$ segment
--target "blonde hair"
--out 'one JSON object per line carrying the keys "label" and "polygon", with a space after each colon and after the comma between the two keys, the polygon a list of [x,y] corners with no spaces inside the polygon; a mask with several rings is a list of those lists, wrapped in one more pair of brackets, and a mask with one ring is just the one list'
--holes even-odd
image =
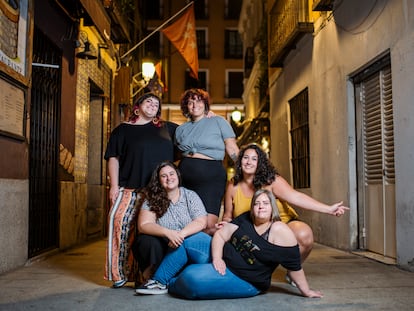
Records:
{"label": "blonde hair", "polygon": [[272,192],[266,189],[260,189],[255,192],[251,201],[250,212],[250,216],[253,222],[254,222],[255,218],[254,213],[254,206],[257,199],[261,194],[266,194],[269,198],[272,209],[272,212],[271,221],[279,221],[281,220],[275,197]]}

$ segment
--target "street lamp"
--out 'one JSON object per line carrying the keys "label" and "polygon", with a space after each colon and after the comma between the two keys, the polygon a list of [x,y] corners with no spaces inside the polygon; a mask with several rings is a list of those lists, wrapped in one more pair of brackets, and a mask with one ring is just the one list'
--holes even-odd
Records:
{"label": "street lamp", "polygon": [[240,122],[242,115],[241,111],[236,107],[235,108],[232,112],[231,115],[232,120],[237,123]]}
{"label": "street lamp", "polygon": [[151,60],[147,59],[143,59],[142,64],[142,75],[145,81],[150,81],[154,75],[155,71],[155,66],[153,62]]}
{"label": "street lamp", "polygon": [[[153,77],[155,72],[155,66],[153,62],[148,59],[143,59],[142,62],[142,71],[136,74],[132,77],[132,81],[130,86],[131,92],[131,98],[135,97],[141,90],[145,88]],[[138,89],[134,91],[134,89],[137,85],[139,87]],[[140,75],[142,78],[141,80],[137,80]]]}

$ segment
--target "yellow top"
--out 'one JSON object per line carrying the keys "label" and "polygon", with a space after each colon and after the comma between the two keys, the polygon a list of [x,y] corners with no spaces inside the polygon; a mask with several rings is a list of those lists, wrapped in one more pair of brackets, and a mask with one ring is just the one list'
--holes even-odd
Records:
{"label": "yellow top", "polygon": [[[242,193],[241,187],[235,186],[235,193],[233,197],[233,207],[234,205],[233,214],[233,219],[241,214],[250,210],[251,201],[252,197],[247,197]],[[282,222],[287,223],[292,220],[298,218],[298,214],[287,202],[277,199],[277,204]]]}

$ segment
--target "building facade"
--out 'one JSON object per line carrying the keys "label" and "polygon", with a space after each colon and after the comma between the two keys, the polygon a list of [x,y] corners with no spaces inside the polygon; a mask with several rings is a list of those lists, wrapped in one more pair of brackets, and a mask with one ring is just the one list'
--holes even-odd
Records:
{"label": "building facade", "polygon": [[[241,97],[243,90],[243,60],[241,39],[237,28],[241,5],[241,1],[223,0],[202,0],[194,2],[194,8],[199,68],[199,80],[197,81],[190,76],[187,64],[182,56],[160,30],[153,34],[143,45],[144,53],[153,57],[156,62],[162,62],[163,82],[165,87],[163,95],[163,117],[179,124],[185,122],[186,118],[182,115],[179,102],[181,94],[188,88],[197,87],[207,90],[211,96],[212,104],[211,108],[216,114],[224,117],[230,122],[231,112],[237,108],[244,113],[243,103]],[[164,0],[148,1],[142,0],[140,4],[140,9],[146,18],[145,24],[146,32],[150,34],[183,9],[190,1],[183,0],[177,1]],[[178,14],[171,22],[165,24],[165,28],[173,23],[182,15]]]}
{"label": "building facade", "polygon": [[[240,38],[237,28],[240,10],[240,1],[197,1],[195,7],[197,42],[199,48],[200,80],[190,79],[186,62],[160,32],[137,48],[135,47],[147,34],[187,5],[188,1],[90,0],[22,0],[18,1],[3,1],[0,6],[1,20],[0,60],[1,114],[12,117],[0,118],[0,144],[1,148],[0,179],[0,245],[2,252],[0,259],[0,273],[14,269],[37,257],[58,250],[66,249],[92,239],[100,238],[106,235],[106,221],[109,208],[107,194],[109,182],[103,156],[110,133],[114,127],[127,118],[134,95],[139,96],[149,88],[141,88],[140,68],[144,57],[149,51],[163,61],[165,88],[163,92],[163,118],[180,123],[185,121],[178,104],[181,93],[188,87],[201,87],[209,91],[213,102],[212,111],[230,120],[230,114],[236,107],[243,112],[241,96],[243,69]],[[138,87],[133,83],[138,76]]]}
{"label": "building facade", "polygon": [[[60,249],[65,249],[92,239],[103,237],[106,233],[107,195],[107,174],[103,153],[111,130],[120,120],[120,107],[129,103],[129,78],[125,82],[126,96],[122,97],[122,91],[115,87],[121,65],[118,57],[139,35],[139,29],[127,22],[126,16],[136,14],[132,7],[121,6],[131,2],[111,1],[22,0],[18,1],[3,1],[0,7],[1,19],[0,74],[1,92],[1,114],[6,117],[1,119],[0,132],[1,160],[0,167],[0,244],[2,251],[0,258],[0,274],[13,269],[40,255]],[[13,34],[11,43],[8,33]]]}
{"label": "building facade", "polygon": [[[342,1],[270,0],[265,2],[263,8],[268,20],[268,54],[269,118],[271,126],[270,157],[282,176],[288,179],[294,187],[324,202],[336,202],[342,199],[351,211],[344,217],[337,219],[326,215],[299,210],[301,218],[312,226],[316,241],[334,247],[357,252],[384,262],[396,264],[403,269],[414,270],[414,247],[411,241],[414,237],[413,216],[413,187],[410,180],[414,173],[412,162],[414,142],[411,136],[414,112],[411,102],[413,95],[413,65],[414,5],[409,1]],[[251,11],[257,6],[257,2],[246,0],[243,5],[239,28],[243,38],[248,38],[247,16],[258,16]],[[251,93],[245,93],[246,106],[251,104]],[[260,112],[259,104],[255,104],[253,110]]]}

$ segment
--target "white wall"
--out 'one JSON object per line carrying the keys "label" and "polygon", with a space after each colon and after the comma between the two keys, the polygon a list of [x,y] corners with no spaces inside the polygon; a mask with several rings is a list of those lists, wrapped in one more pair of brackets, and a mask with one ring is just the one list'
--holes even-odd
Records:
{"label": "white wall", "polygon": [[414,109],[414,2],[408,1],[410,3],[409,18],[402,19],[406,22],[405,28],[400,39],[396,42],[391,51],[391,57],[393,81],[394,117],[395,146],[396,194],[397,216],[397,262],[404,268],[414,271],[414,180]]}

